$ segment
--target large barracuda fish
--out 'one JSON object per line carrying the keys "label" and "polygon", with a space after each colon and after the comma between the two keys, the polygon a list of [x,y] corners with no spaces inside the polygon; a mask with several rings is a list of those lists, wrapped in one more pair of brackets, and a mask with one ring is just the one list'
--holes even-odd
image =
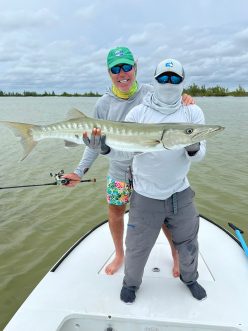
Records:
{"label": "large barracuda fish", "polygon": [[218,125],[206,125],[187,123],[164,123],[150,124],[123,122],[116,122],[91,118],[73,108],[69,113],[70,119],[65,121],[47,125],[38,125],[23,123],[0,121],[0,123],[8,126],[14,132],[16,136],[21,138],[21,142],[23,146],[24,152],[22,160],[26,158],[39,140],[55,138],[64,139],[66,147],[71,147],[76,145],[83,144],[82,132],[87,132],[89,137],[94,127],[101,128],[102,133],[106,134],[106,144],[115,149],[131,152],[139,152],[156,151],[166,149],[179,149],[206,139],[222,131],[224,128]]}

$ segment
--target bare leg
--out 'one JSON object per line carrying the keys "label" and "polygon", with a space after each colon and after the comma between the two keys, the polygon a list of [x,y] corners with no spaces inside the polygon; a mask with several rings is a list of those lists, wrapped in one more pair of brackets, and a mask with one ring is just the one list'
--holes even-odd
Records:
{"label": "bare leg", "polygon": [[175,247],[172,241],[172,236],[170,232],[165,224],[163,224],[162,227],[164,233],[167,238],[170,245],[172,254],[173,262],[173,268],[172,272],[174,277],[178,277],[180,276],[180,272],[179,257],[178,252]]}
{"label": "bare leg", "polygon": [[106,266],[105,270],[106,274],[111,275],[112,275],[120,268],[123,263],[124,259],[123,241],[124,225],[124,215],[126,207],[126,205],[119,206],[115,205],[109,205],[109,226],[110,230],[113,240],[115,248],[115,257],[113,261],[108,265]]}

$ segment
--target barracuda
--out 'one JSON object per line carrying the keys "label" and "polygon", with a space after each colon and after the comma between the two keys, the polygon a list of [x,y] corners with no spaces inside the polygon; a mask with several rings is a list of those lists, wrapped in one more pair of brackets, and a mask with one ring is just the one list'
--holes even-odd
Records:
{"label": "barracuda", "polygon": [[207,139],[222,131],[225,128],[218,125],[206,125],[187,123],[169,123],[147,124],[124,122],[116,122],[91,118],[82,113],[75,109],[70,112],[70,119],[65,121],[52,124],[39,126],[32,124],[12,122],[0,121],[0,123],[8,126],[21,141],[24,151],[23,156],[21,160],[25,159],[39,140],[55,138],[64,140],[67,147],[83,144],[82,133],[86,131],[89,136],[94,127],[101,128],[101,130],[106,136],[106,144],[113,148],[123,151],[134,152],[156,151],[166,149],[178,149]]}

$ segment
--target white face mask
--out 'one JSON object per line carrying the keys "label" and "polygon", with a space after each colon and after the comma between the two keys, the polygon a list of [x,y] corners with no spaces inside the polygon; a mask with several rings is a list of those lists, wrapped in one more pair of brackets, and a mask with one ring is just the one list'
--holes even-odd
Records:
{"label": "white face mask", "polygon": [[169,84],[171,83],[162,84],[158,83],[155,78],[154,83],[154,94],[156,98],[157,99],[161,102],[167,105],[172,105],[176,104],[181,97],[183,90],[183,82],[179,84]]}
{"label": "white face mask", "polygon": [[184,83],[182,82],[179,84],[169,84],[171,83],[163,84],[159,84],[154,78],[154,92],[152,93],[148,93],[145,97],[143,101],[144,104],[150,107],[155,110],[167,115],[169,115],[177,111],[181,106],[181,97],[183,89]]}

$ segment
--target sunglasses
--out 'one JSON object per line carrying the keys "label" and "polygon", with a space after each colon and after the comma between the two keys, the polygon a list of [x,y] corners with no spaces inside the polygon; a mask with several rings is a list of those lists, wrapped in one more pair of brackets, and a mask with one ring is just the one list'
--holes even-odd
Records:
{"label": "sunglasses", "polygon": [[179,76],[174,74],[174,75],[163,74],[155,78],[158,82],[158,83],[163,84],[169,83],[174,84],[180,84],[183,80],[183,78]]}
{"label": "sunglasses", "polygon": [[133,66],[129,64],[124,64],[120,65],[117,65],[112,67],[110,70],[112,74],[119,74],[121,70],[121,68],[124,72],[128,72],[132,70],[133,68]]}

